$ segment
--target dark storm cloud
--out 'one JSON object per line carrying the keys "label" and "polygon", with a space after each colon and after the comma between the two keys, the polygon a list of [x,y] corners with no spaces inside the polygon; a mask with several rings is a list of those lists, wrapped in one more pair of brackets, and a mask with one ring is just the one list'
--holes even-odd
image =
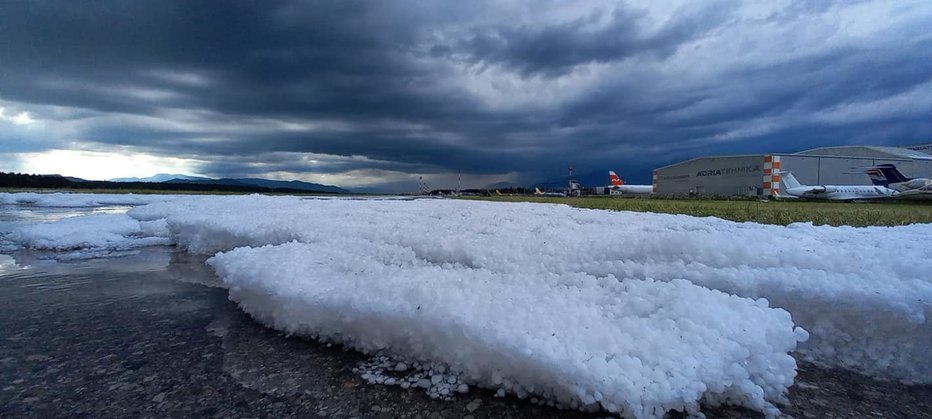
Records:
{"label": "dark storm cloud", "polygon": [[[404,137],[369,133],[361,134],[314,134],[312,139],[306,134],[273,133],[252,135],[247,138],[232,139],[228,138],[219,143],[211,139],[198,138],[195,134],[183,138],[180,133],[149,132],[145,140],[136,140],[143,135],[136,131],[102,128],[97,135],[90,135],[95,141],[113,144],[130,144],[141,150],[163,155],[170,154],[181,157],[198,158],[204,156],[236,156],[232,164],[243,164],[248,161],[271,164],[276,163],[277,155],[265,153],[272,151],[295,153],[314,153],[343,157],[364,156],[371,160],[320,166],[304,167],[300,172],[321,172],[357,169],[365,167],[421,173],[437,172],[439,167],[445,170],[484,174],[501,173],[504,167],[510,171],[536,169],[540,163],[549,157],[546,151],[521,152],[509,151],[505,145],[500,149],[472,148],[469,143],[443,144],[429,138],[412,139]],[[289,171],[296,168],[279,161],[279,171]],[[210,173],[218,166],[207,165],[202,167]],[[562,166],[565,158],[558,158],[557,163]],[[231,163],[221,159],[228,168]]]}
{"label": "dark storm cloud", "polygon": [[[74,142],[101,150],[126,146],[152,154],[198,159],[203,174],[229,176],[268,173],[338,173],[365,170],[408,173],[526,174],[530,177],[560,174],[567,163],[601,169],[623,164],[635,172],[628,180],[647,181],[651,167],[700,154],[797,150],[816,146],[860,142],[881,144],[919,142],[932,138],[928,120],[929,94],[911,94],[931,82],[932,42],[925,34],[931,15],[923,3],[905,3],[889,12],[890,25],[855,41],[831,42],[831,38],[848,30],[819,17],[874,12],[855,3],[799,2],[787,8],[759,13],[745,10],[755,4],[725,2],[690,4],[658,12],[623,3],[600,5],[563,17],[545,16],[551,7],[565,7],[564,3],[473,3],[437,5],[420,2],[300,1],[165,1],[149,2],[5,2],[0,8],[0,104],[22,109],[62,131],[19,128],[0,133],[1,153],[65,147]],[[321,156],[313,162],[300,157],[302,152]]]}
{"label": "dark storm cloud", "polygon": [[[432,138],[413,138],[395,129],[377,127],[379,121],[427,124],[430,136],[452,128],[462,133],[469,120],[482,119],[482,126],[495,127],[498,116],[477,112],[477,104],[460,92],[431,89],[432,75],[406,62],[400,50],[409,47],[412,28],[379,19],[359,3],[225,3],[221,8],[214,2],[181,1],[149,3],[106,3],[99,9],[73,4],[15,4],[23,9],[11,10],[2,28],[4,71],[0,84],[0,98],[31,103],[49,103],[99,111],[152,115],[165,108],[209,109],[229,124],[246,117],[305,118],[338,118],[348,124],[377,125],[361,132],[290,133],[286,131],[241,135],[227,132],[219,135],[195,130],[133,125],[118,121],[92,126],[82,139],[113,145],[130,145],[168,155],[254,155],[268,150],[366,156],[400,162],[409,161],[435,170],[452,162],[455,169],[489,171],[494,153],[473,149],[467,144],[435,144]],[[473,136],[485,134],[480,126],[468,132]]]}
{"label": "dark storm cloud", "polygon": [[[143,113],[167,106],[204,107],[228,113],[271,114],[343,113],[349,111],[374,115],[415,114],[444,107],[420,99],[407,106],[397,106],[397,100],[409,97],[407,85],[423,75],[393,56],[393,41],[404,36],[372,23],[357,3],[320,3],[302,13],[291,11],[284,2],[250,2],[168,1],[162,2],[105,2],[96,7],[67,2],[33,3],[14,2],[6,11],[2,27],[4,67],[0,88],[6,99],[61,104],[107,111]],[[183,84],[150,76],[160,70],[204,74],[204,83]],[[132,89],[164,90],[172,95],[152,100],[141,100]],[[286,21],[281,14],[300,13]]]}
{"label": "dark storm cloud", "polygon": [[643,28],[646,17],[645,12],[623,6],[606,13],[608,17],[608,23],[600,23],[603,13],[594,13],[588,16],[570,21],[545,26],[530,24],[514,27],[508,26],[508,22],[503,22],[501,27],[486,29],[462,42],[454,48],[438,46],[433,50],[435,54],[454,56],[465,51],[469,58],[480,63],[503,64],[516,69],[526,75],[542,74],[547,75],[565,74],[578,65],[596,62],[603,63],[621,60],[640,54],[670,55],[683,43],[701,35],[721,23],[729,15],[723,2],[709,2],[693,8],[679,10],[659,29],[651,32]]}
{"label": "dark storm cloud", "polygon": [[270,167],[277,171],[293,173],[312,173],[316,174],[341,173],[360,170],[413,171],[418,169],[415,165],[393,162],[375,161],[364,158],[355,158],[351,157],[334,159],[316,160],[307,156],[289,153],[276,152],[265,154],[242,156],[234,156],[217,158],[203,164],[199,169],[223,177],[239,177],[258,176],[269,171]]}

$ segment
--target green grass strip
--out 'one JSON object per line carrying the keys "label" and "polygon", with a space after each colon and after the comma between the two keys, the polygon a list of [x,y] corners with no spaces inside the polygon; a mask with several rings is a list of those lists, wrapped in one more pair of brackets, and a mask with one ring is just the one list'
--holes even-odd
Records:
{"label": "green grass strip", "polygon": [[698,199],[674,199],[611,197],[582,197],[576,198],[513,196],[497,197],[471,197],[466,199],[506,202],[530,202],[564,204],[579,208],[609,210],[682,214],[701,217],[710,216],[740,222],[754,222],[779,225],[786,225],[796,222],[811,222],[816,225],[851,226],[893,226],[917,223],[932,223],[932,205],[928,203],[893,202],[847,203],[839,202],[805,201]]}

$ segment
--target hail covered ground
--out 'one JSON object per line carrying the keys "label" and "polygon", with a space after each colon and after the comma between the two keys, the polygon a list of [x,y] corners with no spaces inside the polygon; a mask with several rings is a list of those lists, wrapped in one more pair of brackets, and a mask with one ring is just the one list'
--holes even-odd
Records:
{"label": "hail covered ground", "polygon": [[670,410],[697,412],[702,405],[730,404],[775,415],[796,375],[798,366],[792,354],[817,365],[849,369],[882,379],[921,384],[932,383],[932,363],[926,351],[932,344],[932,258],[932,225],[855,228],[794,224],[787,227],[664,214],[583,210],[561,205],[426,199],[315,199],[295,197],[37,194],[0,194],[0,205],[23,208],[132,207],[127,211],[85,212],[72,217],[19,223],[2,236],[2,250],[41,249],[62,260],[117,257],[144,247],[173,246],[203,257],[237,305],[260,324],[291,334],[339,344],[380,358],[357,371],[367,382],[420,389],[439,399],[480,387],[567,408],[607,411],[633,417],[657,417]]}

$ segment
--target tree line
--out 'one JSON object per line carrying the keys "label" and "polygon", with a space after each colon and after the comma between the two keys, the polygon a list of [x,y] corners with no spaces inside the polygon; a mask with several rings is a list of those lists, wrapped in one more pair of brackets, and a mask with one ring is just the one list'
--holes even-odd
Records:
{"label": "tree line", "polygon": [[322,192],[285,188],[271,188],[258,186],[246,185],[205,184],[182,182],[121,182],[99,181],[75,181],[59,175],[42,175],[15,173],[0,172],[0,188],[37,189],[68,189],[89,190],[100,189],[124,191],[137,190],[167,191],[218,192],[249,193],[293,193],[297,194],[318,193],[328,193]]}

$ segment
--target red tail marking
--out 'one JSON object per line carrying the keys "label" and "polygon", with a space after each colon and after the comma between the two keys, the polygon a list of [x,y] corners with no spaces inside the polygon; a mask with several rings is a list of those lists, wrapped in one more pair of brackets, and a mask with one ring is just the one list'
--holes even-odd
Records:
{"label": "red tail marking", "polygon": [[623,180],[618,177],[614,172],[609,172],[611,182],[612,186],[621,186],[624,184]]}

